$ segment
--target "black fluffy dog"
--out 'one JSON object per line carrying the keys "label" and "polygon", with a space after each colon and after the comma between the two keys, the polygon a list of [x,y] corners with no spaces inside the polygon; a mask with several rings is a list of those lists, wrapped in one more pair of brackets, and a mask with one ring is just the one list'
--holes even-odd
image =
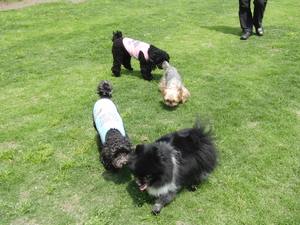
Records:
{"label": "black fluffy dog", "polygon": [[193,128],[188,128],[165,135],[153,143],[146,145],[138,145],[133,155],[130,157],[129,162],[130,168],[135,176],[137,185],[138,185],[140,190],[147,190],[149,194],[156,198],[151,214],[155,215],[161,212],[164,205],[172,201],[176,196],[177,191],[183,186],[187,186],[190,191],[196,190],[195,186],[199,185],[214,169],[217,163],[217,151],[213,143],[214,138],[211,136],[212,132],[210,128],[207,132],[206,130],[206,126],[197,120]]}
{"label": "black fluffy dog", "polygon": [[128,163],[129,158],[129,154],[134,150],[129,138],[126,133],[123,124],[123,122],[118,112],[117,108],[111,99],[113,90],[112,84],[108,80],[104,80],[99,83],[96,93],[100,95],[101,98],[95,103],[93,111],[93,124],[98,133],[97,136],[97,141],[98,147],[100,154],[100,160],[103,164],[106,170],[117,172],[119,168],[121,168]]}
{"label": "black fluffy dog", "polygon": [[117,31],[112,33],[114,34],[112,39],[113,43],[112,49],[113,59],[113,66],[111,69],[115,76],[119,77],[121,69],[121,63],[127,70],[134,70],[131,66],[131,57],[137,58],[140,62],[140,66],[141,72],[145,80],[151,81],[153,79],[153,75],[151,73],[152,70],[156,69],[157,66],[161,70],[163,61],[169,61],[170,57],[166,52],[154,46],[147,43],[135,40],[127,37],[123,37],[121,31]]}

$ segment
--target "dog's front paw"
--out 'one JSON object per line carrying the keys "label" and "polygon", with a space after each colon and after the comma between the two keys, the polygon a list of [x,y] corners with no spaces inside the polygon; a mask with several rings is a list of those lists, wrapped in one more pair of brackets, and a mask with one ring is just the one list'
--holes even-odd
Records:
{"label": "dog's front paw", "polygon": [[131,67],[124,67],[127,69],[131,71],[134,69]]}
{"label": "dog's front paw", "polygon": [[112,66],[111,70],[116,77],[120,77],[121,76],[120,71],[121,70],[116,69],[113,67]]}
{"label": "dog's front paw", "polygon": [[153,207],[152,211],[151,212],[152,215],[156,215],[160,213],[162,209],[163,205],[161,204],[156,203]]}
{"label": "dog's front paw", "polygon": [[145,75],[144,78],[145,80],[152,81],[154,78],[155,77],[151,74],[147,75]]}

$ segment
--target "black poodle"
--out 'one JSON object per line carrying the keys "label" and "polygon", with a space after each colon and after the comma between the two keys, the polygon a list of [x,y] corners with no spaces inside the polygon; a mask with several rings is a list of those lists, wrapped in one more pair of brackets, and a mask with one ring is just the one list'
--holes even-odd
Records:
{"label": "black poodle", "polygon": [[93,111],[93,123],[94,127],[98,133],[96,137],[97,139],[98,148],[100,153],[100,160],[103,164],[106,170],[117,172],[119,168],[121,168],[128,163],[129,156],[133,151],[133,147],[123,125],[123,122],[121,117],[116,106],[111,99],[113,90],[112,84],[107,80],[102,80],[99,84],[96,92],[101,98],[95,103]]}
{"label": "black poodle", "polygon": [[113,45],[112,49],[113,59],[113,66],[111,69],[115,76],[119,77],[121,69],[121,63],[127,70],[134,70],[131,66],[131,57],[137,58],[140,62],[140,66],[141,72],[145,80],[151,81],[153,79],[153,75],[151,73],[152,70],[156,69],[157,66],[161,70],[163,61],[169,61],[170,57],[166,52],[154,46],[147,43],[135,40],[127,37],[123,37],[121,31],[117,31],[113,33],[113,39],[112,37]]}

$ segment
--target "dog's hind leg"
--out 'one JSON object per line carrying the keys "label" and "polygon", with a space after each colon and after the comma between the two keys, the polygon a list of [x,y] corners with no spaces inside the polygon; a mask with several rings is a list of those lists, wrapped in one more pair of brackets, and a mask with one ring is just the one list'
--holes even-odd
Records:
{"label": "dog's hind leg", "polygon": [[192,191],[192,192],[197,190],[197,186],[201,184],[201,182],[205,180],[209,177],[209,173],[205,172],[202,172],[200,175],[199,180],[194,183],[196,184],[193,184],[187,188],[189,190],[187,191]]}

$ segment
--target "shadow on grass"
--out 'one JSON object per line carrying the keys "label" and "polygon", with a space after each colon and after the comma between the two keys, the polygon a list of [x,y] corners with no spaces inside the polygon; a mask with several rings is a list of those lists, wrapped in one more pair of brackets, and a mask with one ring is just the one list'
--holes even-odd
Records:
{"label": "shadow on grass", "polygon": [[[149,195],[147,191],[140,191],[138,187],[134,180],[130,181],[127,186],[127,191],[132,199],[135,205],[139,207],[142,207],[145,203],[148,204],[153,205],[155,202],[155,197]],[[191,191],[186,188],[188,187],[183,187],[178,190],[176,196],[181,195],[190,195],[190,196],[198,192],[200,192],[201,186],[208,182],[206,180],[202,182],[197,186],[195,191]],[[164,207],[168,207],[169,204],[172,204],[173,201],[169,202],[171,203],[165,204],[167,205]],[[175,198],[174,201],[176,198],[175,196]]]}
{"label": "shadow on grass", "polygon": [[171,107],[165,104],[163,100],[161,100],[160,103],[161,108],[164,110],[170,111],[171,112],[176,110],[180,104],[177,105],[173,107]]}
{"label": "shadow on grass", "polygon": [[[136,77],[140,79],[144,80],[144,79],[139,69],[135,69],[132,71],[122,68],[121,73],[121,78],[124,74],[124,76],[131,76]],[[160,74],[157,73],[158,70],[159,73],[160,69],[156,69],[156,70],[152,71],[152,73],[154,77],[152,81],[160,82],[163,72]],[[156,73],[154,73],[155,71]],[[112,76],[114,76],[113,74]]]}
{"label": "shadow on grass", "polygon": [[237,27],[221,26],[201,26],[201,28],[202,28],[215,31],[226,34],[230,34],[238,36],[240,36],[242,31],[241,32],[241,28]]}
{"label": "shadow on grass", "polygon": [[117,172],[116,173],[109,171],[105,171],[102,173],[102,177],[107,181],[112,181],[116,184],[123,184],[131,180],[131,174],[130,170],[128,166],[125,166]]}
{"label": "shadow on grass", "polygon": [[150,204],[154,204],[155,199],[153,198],[155,197],[150,196],[147,191],[143,191],[139,190],[139,189],[137,185],[133,179],[132,181],[128,183],[127,187],[127,191],[132,199],[135,205],[139,207],[143,206],[145,203]]}

